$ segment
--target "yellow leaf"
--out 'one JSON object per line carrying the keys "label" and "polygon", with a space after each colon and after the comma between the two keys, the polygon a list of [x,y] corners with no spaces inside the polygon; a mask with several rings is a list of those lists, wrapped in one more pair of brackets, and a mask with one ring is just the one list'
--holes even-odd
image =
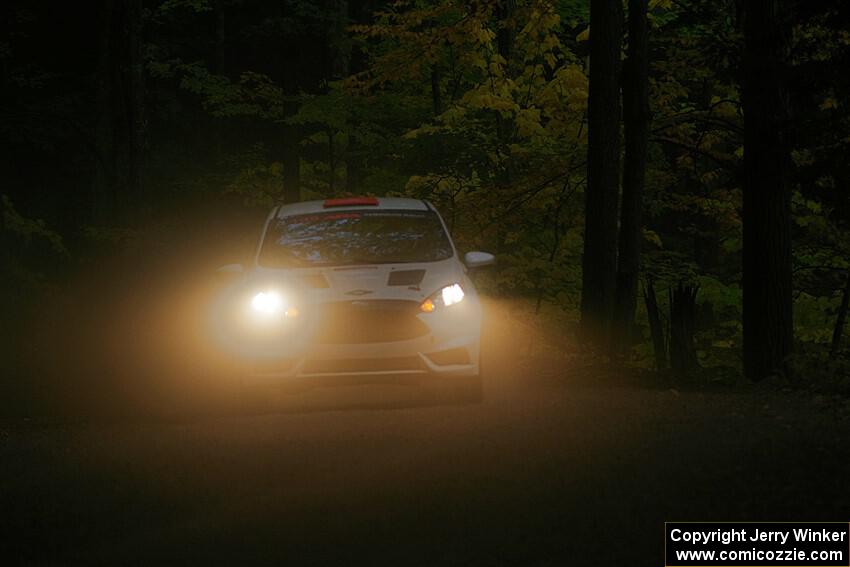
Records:
{"label": "yellow leaf", "polygon": [[828,97],[821,103],[819,108],[822,110],[825,110],[838,108],[838,103],[836,99],[830,96]]}
{"label": "yellow leaf", "polygon": [[654,231],[646,229],[643,229],[643,235],[644,239],[654,244],[659,248],[663,248],[663,244],[659,235]]}
{"label": "yellow leaf", "polygon": [[590,32],[590,28],[588,25],[588,28],[587,28],[576,36],[576,41],[580,42],[589,40]]}

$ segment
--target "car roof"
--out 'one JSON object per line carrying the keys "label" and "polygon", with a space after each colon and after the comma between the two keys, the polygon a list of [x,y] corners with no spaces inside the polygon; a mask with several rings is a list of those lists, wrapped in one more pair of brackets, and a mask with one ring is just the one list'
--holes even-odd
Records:
{"label": "car roof", "polygon": [[417,210],[422,211],[429,210],[428,205],[423,201],[419,199],[388,197],[377,198],[378,205],[352,205],[325,207],[325,200],[306,201],[292,204],[282,205],[277,209],[276,217],[281,218],[294,215],[307,214],[322,212],[345,210]]}

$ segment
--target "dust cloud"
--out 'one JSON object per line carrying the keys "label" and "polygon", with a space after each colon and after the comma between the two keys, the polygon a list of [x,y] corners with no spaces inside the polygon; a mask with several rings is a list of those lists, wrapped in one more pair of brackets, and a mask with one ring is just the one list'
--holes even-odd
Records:
{"label": "dust cloud", "polygon": [[[237,217],[219,210],[202,210],[189,219],[163,220],[139,232],[118,253],[104,254],[87,262],[65,285],[50,295],[21,327],[23,349],[14,399],[19,401],[6,411],[12,415],[48,419],[104,419],[155,418],[178,419],[245,412],[239,401],[239,382],[242,369],[239,361],[225,354],[212,339],[209,316],[211,303],[237,276],[215,272],[223,264],[245,262],[250,256],[264,218],[264,211],[254,211]],[[485,396],[498,396],[515,381],[528,359],[543,360],[554,371],[569,363],[576,350],[568,328],[541,325],[528,301],[485,297],[482,362],[485,378]],[[428,380],[335,380],[292,386],[285,382],[269,390],[268,404],[250,411],[277,412],[406,407],[444,403],[439,386]]]}

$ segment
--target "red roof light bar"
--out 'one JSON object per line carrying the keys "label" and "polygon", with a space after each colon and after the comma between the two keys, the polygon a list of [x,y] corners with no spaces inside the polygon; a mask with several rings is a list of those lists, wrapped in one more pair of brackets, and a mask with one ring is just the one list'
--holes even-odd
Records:
{"label": "red roof light bar", "polygon": [[378,198],[374,197],[349,197],[347,198],[342,198],[328,199],[324,201],[323,206],[325,208],[357,206],[378,206],[379,204]]}

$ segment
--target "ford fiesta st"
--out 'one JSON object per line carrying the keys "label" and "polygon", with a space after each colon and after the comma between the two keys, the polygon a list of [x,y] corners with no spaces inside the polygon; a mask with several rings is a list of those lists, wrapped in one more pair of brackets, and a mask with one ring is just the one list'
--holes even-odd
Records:
{"label": "ford fiesta st", "polygon": [[481,398],[481,305],[468,271],[494,263],[492,254],[469,251],[461,261],[440,214],[426,201],[397,198],[345,198],[278,206],[268,216],[260,243],[250,266],[230,265],[219,270],[243,274],[218,302],[215,327],[219,342],[246,364],[245,383],[272,385],[323,377],[350,377],[355,380],[386,376],[403,376],[437,379],[466,400]]}

